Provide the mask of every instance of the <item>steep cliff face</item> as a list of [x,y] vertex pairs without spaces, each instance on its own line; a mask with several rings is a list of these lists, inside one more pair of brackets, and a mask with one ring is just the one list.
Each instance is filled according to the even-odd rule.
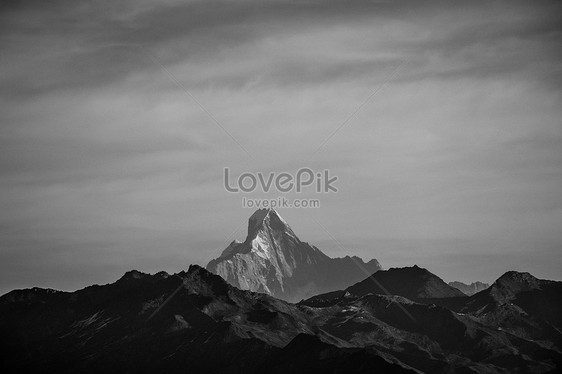
[[217,259],[211,261],[207,266],[208,270],[223,277],[229,283],[241,289],[265,293],[290,301],[297,301],[315,294],[336,289],[365,277],[364,271],[371,273],[380,269],[380,265],[375,259],[367,263],[356,257],[330,258],[317,248],[301,241],[289,226],[274,209],[262,209],[257,211],[250,217],[248,225],[248,234],[244,242],[232,242]]

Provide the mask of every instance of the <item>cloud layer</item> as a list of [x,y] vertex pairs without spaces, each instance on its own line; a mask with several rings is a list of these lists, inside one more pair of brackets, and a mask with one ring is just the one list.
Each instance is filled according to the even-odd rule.
[[[68,289],[112,281],[128,269],[176,271],[213,258],[235,237],[241,240],[250,211],[242,209],[241,196],[227,193],[222,186],[223,167],[244,171],[292,171],[305,166],[339,175],[339,194],[321,195],[321,209],[280,211],[300,236],[333,256],[349,254],[378,258],[384,266],[424,265],[448,280],[491,281],[509,269],[531,271],[535,276],[561,279],[562,168],[561,73],[562,6],[557,2],[421,2],[326,1],[294,2],[272,1],[176,2],[4,1],[0,16],[0,291],[36,285]],[[313,221],[319,221],[346,249],[342,248]]]

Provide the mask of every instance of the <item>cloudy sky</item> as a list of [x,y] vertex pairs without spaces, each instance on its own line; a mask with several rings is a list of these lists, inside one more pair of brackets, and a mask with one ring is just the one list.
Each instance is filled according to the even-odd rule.
[[[260,1],[36,1],[3,1],[0,7],[0,293],[20,287],[40,286],[71,290],[91,284],[113,282],[129,269],[176,272],[195,262],[204,265],[219,254],[232,239],[244,240],[249,209],[242,208],[242,195],[228,193],[223,187],[223,169],[228,166],[236,176],[243,172],[293,172],[304,166],[338,175],[338,193],[315,195],[311,190],[302,195],[322,201],[319,209],[279,209],[296,233],[331,256],[358,255],[366,259],[377,258],[384,267],[420,265],[449,281],[492,281],[509,269],[528,271],[539,277],[562,280],[562,3],[553,1],[510,2]],[[246,197],[278,197],[279,193],[247,195]]]

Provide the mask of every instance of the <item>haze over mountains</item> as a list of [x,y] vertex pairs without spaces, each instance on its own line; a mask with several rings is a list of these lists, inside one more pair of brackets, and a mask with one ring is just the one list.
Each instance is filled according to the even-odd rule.
[[290,301],[297,301],[317,294],[339,289],[345,287],[362,279],[381,268],[379,262],[373,259],[366,263],[358,257],[330,258],[317,248],[301,241],[289,226],[274,209],[259,209],[251,216],[248,223],[248,233],[244,243],[233,241],[223,252],[220,257],[209,262],[206,269],[219,275],[229,283],[241,289],[264,293]]
[[[530,274],[512,271],[505,273],[489,287],[469,297],[428,270],[415,266],[382,270],[375,259],[366,264],[351,258],[331,259],[316,248],[299,240],[286,222],[273,210],[261,210],[251,217],[246,242],[230,244],[219,259],[211,261],[208,267],[224,274],[224,278],[196,265],[173,276],[163,271],[152,275],[132,270],[112,284],[92,286],[73,292],[36,288],[12,291],[0,297],[0,333],[4,358],[0,363],[0,370],[7,373],[36,371],[81,373],[108,372],[150,373],[159,372],[284,373],[288,372],[357,373],[503,373],[510,372],[555,373],[562,369],[562,282],[537,279]],[[295,304],[272,296],[291,298],[321,289],[326,291]],[[377,267],[368,275],[356,268],[357,264]],[[238,287],[253,288],[261,292],[243,290]]]
[[465,294],[469,296],[470,296],[483,290],[484,290],[489,287],[489,284],[478,281],[470,284],[466,284],[462,282],[456,281],[452,281],[454,282],[448,282],[449,286],[457,288]]

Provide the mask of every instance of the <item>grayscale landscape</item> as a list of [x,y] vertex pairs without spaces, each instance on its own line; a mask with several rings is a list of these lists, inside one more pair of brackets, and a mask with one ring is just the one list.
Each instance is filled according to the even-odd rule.
[[560,1],[196,0],[6,0],[0,2],[0,334],[0,373],[443,373],[558,373],[562,371],[562,5]]

